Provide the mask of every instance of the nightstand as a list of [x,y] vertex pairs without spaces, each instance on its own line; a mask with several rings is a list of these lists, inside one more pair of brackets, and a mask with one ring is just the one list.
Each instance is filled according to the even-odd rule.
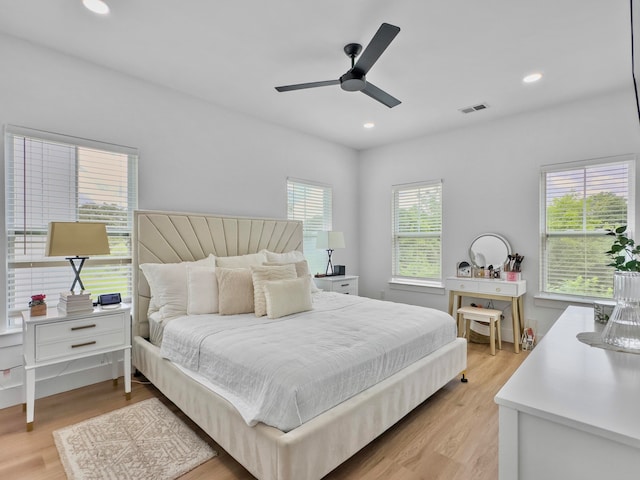
[[317,287],[325,291],[328,291],[347,294],[358,295],[358,276],[348,275],[340,275],[336,276],[317,277],[313,279]]
[[112,376],[115,387],[118,377],[118,364],[116,360],[116,352],[124,351],[124,380],[126,397],[130,400],[131,390],[131,319],[129,306],[122,304],[111,308],[95,308],[92,312],[76,314],[62,314],[55,308],[49,308],[47,315],[31,317],[29,311],[22,311],[24,352],[26,412],[27,431],[33,430],[35,393],[35,372],[37,368],[96,355],[109,354],[112,367]]

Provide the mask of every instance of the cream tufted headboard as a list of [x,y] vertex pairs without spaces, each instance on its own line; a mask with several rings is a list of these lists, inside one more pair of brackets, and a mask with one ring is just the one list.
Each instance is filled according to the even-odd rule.
[[258,252],[264,249],[278,253],[296,250],[303,251],[303,237],[302,222],[298,221],[222,216],[218,215],[154,211],[134,211],[133,253],[133,334],[148,338],[149,330],[147,315],[150,298],[150,291],[146,279],[139,269],[139,264],[150,263],[169,263],[198,260],[206,257],[210,254],[217,256],[232,256]]

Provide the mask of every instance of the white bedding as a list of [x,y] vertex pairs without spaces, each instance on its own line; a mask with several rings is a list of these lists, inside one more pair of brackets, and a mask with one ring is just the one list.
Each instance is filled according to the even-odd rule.
[[314,293],[314,310],[273,320],[251,314],[227,316],[205,315],[178,317],[165,326],[161,350],[162,356],[208,379],[214,391],[232,403],[249,426],[261,422],[286,432],[384,379],[457,338],[454,318],[443,312],[426,308],[334,293]]

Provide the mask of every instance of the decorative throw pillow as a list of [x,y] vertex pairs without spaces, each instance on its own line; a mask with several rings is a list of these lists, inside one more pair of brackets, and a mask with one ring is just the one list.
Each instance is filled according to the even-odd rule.
[[231,268],[216,268],[216,275],[218,282],[218,290],[219,294],[218,309],[220,315],[228,315],[244,313],[250,313],[254,311],[254,297],[252,275],[251,270],[247,268],[229,269]]
[[268,281],[288,279],[293,279],[297,278],[296,270],[293,263],[279,266],[251,266],[254,294],[254,310],[257,317],[266,315],[266,302],[264,294],[264,286]]
[[295,250],[283,253],[279,253],[271,252],[267,250],[263,250],[260,252],[265,254],[267,258],[266,262],[290,263],[294,263],[305,260],[304,253]]
[[219,257],[216,258],[216,266],[226,268],[244,268],[248,269],[252,266],[258,266],[267,261],[267,256],[262,252],[257,253],[237,256]]
[[273,319],[278,318],[295,313],[311,310],[312,306],[310,287],[309,283],[312,281],[310,276],[306,276],[295,279],[272,281],[266,283],[264,287],[268,318]]
[[187,266],[187,315],[193,315],[214,313],[218,313],[218,284],[215,272],[215,267]]
[[[292,265],[295,265],[297,276],[298,277],[308,276],[311,277],[307,260],[303,260],[301,261],[297,261]],[[311,278],[310,287],[311,294],[323,291],[318,288],[312,278]],[[291,264],[291,262],[266,262],[262,264],[266,266],[284,265]]]
[[158,310],[162,318],[169,318],[187,314],[187,266],[215,266],[215,257],[211,255],[204,259],[193,262],[169,263],[164,264],[158,263],[149,263],[141,264],[140,267],[146,278],[151,291],[151,298],[148,316]]

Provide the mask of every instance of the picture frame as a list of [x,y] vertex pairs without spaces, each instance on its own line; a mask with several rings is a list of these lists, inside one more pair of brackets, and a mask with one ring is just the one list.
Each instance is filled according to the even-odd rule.
[[462,261],[457,263],[456,272],[456,276],[458,277],[467,278],[471,278],[472,276],[472,268],[469,262],[465,261]]

